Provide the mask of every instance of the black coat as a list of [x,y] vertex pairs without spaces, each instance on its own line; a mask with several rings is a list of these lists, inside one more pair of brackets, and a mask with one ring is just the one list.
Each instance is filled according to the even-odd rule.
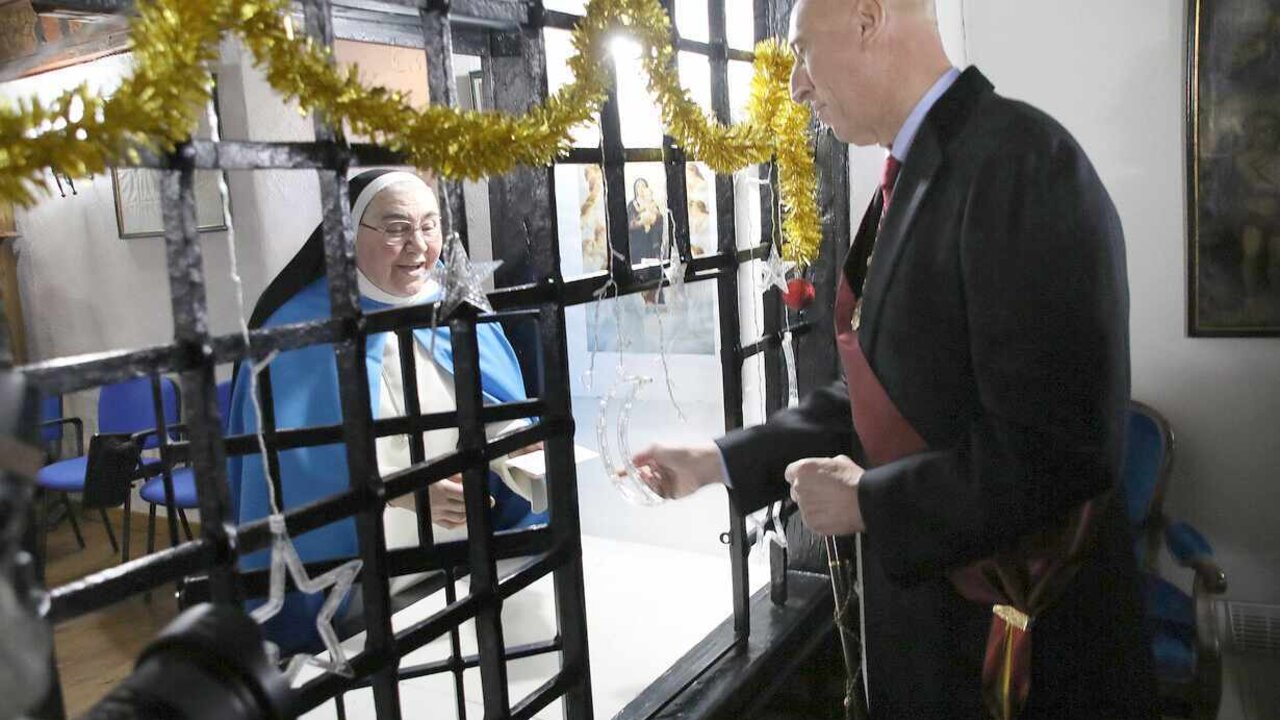
[[[1065,129],[1039,110],[998,96],[981,73],[970,67],[930,110],[908,153],[878,240],[879,199],[869,209],[846,260],[843,281],[865,291],[859,338],[869,364],[899,412],[926,442],[928,450],[865,471],[858,490],[867,530],[861,541],[869,698],[873,718],[982,718],[981,667],[991,608],[962,599],[944,573],[1011,546],[1021,537],[1059,522],[1083,502],[1119,486],[1129,381],[1128,298],[1122,227],[1113,205],[1084,152]],[[1032,686],[1025,717],[1150,717],[1154,688],[1129,533],[1118,497],[1100,518],[1094,547],[1063,599],[1037,620],[1032,635]],[[784,494],[783,469],[797,458],[846,454],[865,465],[843,381],[772,417],[763,425],[730,433],[719,441],[740,507],[754,509]],[[873,242],[874,262],[864,270]]]

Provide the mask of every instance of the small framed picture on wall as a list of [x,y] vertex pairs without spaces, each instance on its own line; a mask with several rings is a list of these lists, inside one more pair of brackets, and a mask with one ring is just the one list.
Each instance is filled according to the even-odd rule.
[[[162,236],[164,232],[162,208],[162,171],[148,168],[122,168],[112,168],[112,182],[119,238],[126,239]],[[220,170],[197,170],[194,179],[198,228],[200,232],[225,230],[224,209],[218,182]],[[211,139],[211,131],[206,115],[201,113],[198,127],[194,137],[201,139]]]

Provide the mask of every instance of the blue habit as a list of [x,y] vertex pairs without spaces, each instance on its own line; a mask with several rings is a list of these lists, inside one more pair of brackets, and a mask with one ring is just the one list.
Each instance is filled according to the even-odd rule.
[[[341,424],[342,416],[337,369],[333,345],[323,344],[282,352],[270,366],[277,429]],[[284,510],[292,508],[349,490],[345,446],[334,444],[280,451],[279,460]],[[498,324],[487,323],[476,325],[483,393],[486,405],[527,399],[517,357]],[[283,610],[263,626],[265,634],[286,653],[317,649],[320,641],[314,622],[325,595],[309,595],[289,593]],[[263,460],[257,453],[228,459],[231,495],[239,524],[268,516],[270,512]],[[348,518],[293,538],[298,551],[304,562],[357,556],[358,550],[354,519]],[[331,317],[327,281],[320,277],[273,312],[263,327],[272,327]],[[532,513],[529,503],[512,491],[491,472],[489,488],[494,499],[493,520],[495,529],[503,530],[547,522],[546,513]],[[250,395],[250,370],[247,361],[240,367],[232,393],[228,424],[230,435],[256,433],[257,421]],[[434,356],[441,368],[452,374],[454,369],[451,336],[448,327],[416,329],[413,336],[425,348],[432,348],[431,337],[435,333]],[[365,355],[370,395],[376,416],[386,333],[368,336]],[[264,550],[240,558],[241,570],[268,568],[271,554]],[[366,313],[389,306],[361,297],[362,306]]]

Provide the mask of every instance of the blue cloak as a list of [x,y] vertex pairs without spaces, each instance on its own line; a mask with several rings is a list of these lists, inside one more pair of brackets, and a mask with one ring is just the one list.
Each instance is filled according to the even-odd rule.
[[[280,353],[270,365],[277,429],[286,429],[341,424],[342,414],[334,346],[325,343]],[[278,453],[284,510],[293,508],[349,490],[345,447],[339,444],[284,450]],[[514,351],[497,323],[476,325],[483,393],[486,405],[527,399],[520,369]],[[283,611],[263,625],[266,635],[286,653],[318,649],[319,638],[314,620],[324,599],[323,594],[307,595],[295,592],[288,595]],[[266,517],[270,511],[262,457],[256,453],[228,459],[232,499],[239,524]],[[293,538],[304,562],[358,556],[358,549],[354,518],[348,518]],[[331,317],[327,283],[322,277],[308,285],[273,312],[262,326],[272,327]],[[490,473],[490,492],[494,498],[493,519],[495,529],[501,530],[547,522],[546,513],[532,513],[528,502],[510,490],[495,474]],[[257,421],[250,395],[250,368],[247,361],[240,366],[232,392],[228,430],[231,435],[257,432]],[[365,356],[369,389],[376,417],[386,333],[367,336]],[[415,329],[414,338],[425,348],[431,348],[431,334],[435,333],[434,356],[445,372],[453,373],[452,340],[448,327]],[[268,568],[271,554],[264,550],[240,558],[241,570]],[[362,296],[361,303],[366,312],[389,307]],[[252,608],[263,601],[250,602]]]

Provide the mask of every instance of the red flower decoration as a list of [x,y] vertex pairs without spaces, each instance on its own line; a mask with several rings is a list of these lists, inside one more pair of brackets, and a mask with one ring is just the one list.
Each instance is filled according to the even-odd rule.
[[787,282],[787,290],[782,297],[784,303],[790,308],[797,311],[807,308],[815,298],[815,288],[811,282],[802,278],[795,278]]

